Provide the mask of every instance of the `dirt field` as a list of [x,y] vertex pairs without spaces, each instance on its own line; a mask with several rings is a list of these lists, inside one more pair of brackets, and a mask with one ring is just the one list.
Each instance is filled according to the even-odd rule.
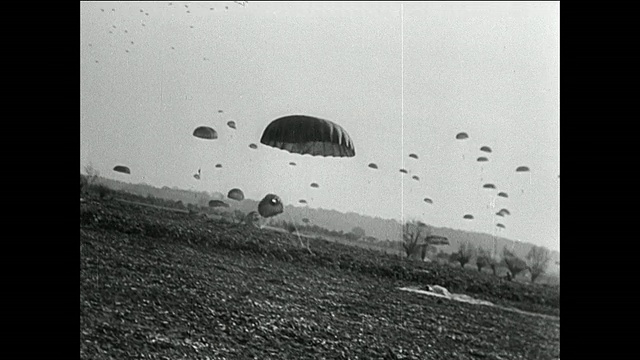
[[[490,276],[437,265],[403,261],[390,256],[326,241],[311,240],[312,255],[297,247],[297,238],[288,234],[245,227],[232,227],[222,222],[114,201],[103,202],[90,199],[81,204],[80,228],[81,276],[81,299],[80,354],[82,359],[438,359],[559,359],[559,288],[507,283]],[[453,292],[463,293],[504,306],[543,313],[549,316],[535,316],[488,306],[474,305],[397,290],[401,286],[418,286],[428,284],[443,285]]]

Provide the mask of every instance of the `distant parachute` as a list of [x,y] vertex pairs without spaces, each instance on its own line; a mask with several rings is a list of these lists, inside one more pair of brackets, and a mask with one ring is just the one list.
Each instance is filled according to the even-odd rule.
[[474,219],[474,217],[472,215],[468,214],[467,214],[462,217],[465,219]]
[[213,129],[209,127],[204,126],[200,126],[194,130],[193,135],[194,136],[199,138],[206,139],[210,140],[219,138],[218,137],[217,132]]
[[235,188],[231,190],[228,193],[227,197],[234,200],[240,201],[244,200],[244,196],[243,191],[237,188]]
[[526,166],[519,166],[518,168],[517,166],[516,172],[528,172],[531,170]]
[[484,152],[491,153],[492,151],[490,147],[486,146],[483,146],[479,149]]
[[378,169],[378,167],[375,163],[371,163],[367,166],[370,168],[374,169]]
[[507,215],[511,215],[511,214],[508,209],[504,208],[499,211],[500,212]]
[[209,207],[215,208],[216,207],[229,207],[229,205],[222,201],[218,200],[210,200],[208,203]]
[[257,145],[253,143],[252,143],[248,146],[252,149],[257,149]]
[[227,124],[230,128],[235,129],[236,129],[236,123],[233,121],[228,121]]
[[485,184],[484,183],[483,188],[492,189],[496,189],[496,186],[493,184],[488,183],[490,184]]
[[294,162],[289,162],[289,165],[294,166],[296,166],[296,163]]
[[284,212],[284,208],[281,199],[277,195],[273,194],[268,194],[259,202],[258,207],[258,212],[262,217],[267,218],[275,216]]
[[407,174],[408,172],[408,171],[404,169],[402,169],[398,170],[402,173]]
[[504,229],[505,227],[506,226],[500,223],[499,223],[497,224],[496,225],[496,226]]
[[309,185],[313,188],[319,188],[319,185],[316,183],[312,183]]
[[113,168],[114,171],[122,173],[129,174],[131,173],[129,168],[125,166],[119,165],[118,165]]
[[337,157],[351,157],[355,156],[355,150],[354,145],[348,133],[339,125],[330,121],[309,116],[299,115],[292,115],[279,118],[273,121],[265,128],[260,141],[264,145],[285,150],[289,152],[303,155],[308,154],[312,156]]
[[412,178],[414,180],[419,181],[420,179],[417,175],[413,175]]
[[200,174],[194,174],[193,177],[198,180],[202,179],[201,178]]
[[431,204],[433,204],[433,201],[429,198],[424,198],[424,202]]
[[456,139],[459,140],[464,140],[469,138],[468,134],[464,132],[463,132],[456,134]]
[[408,156],[415,159],[418,159],[418,155],[413,153]]
[[477,160],[477,162],[487,162],[488,160],[488,158],[486,157],[478,157]]
[[306,204],[307,204],[307,201],[305,199],[301,199],[300,198],[299,203]]
[[216,164],[215,167],[218,168],[222,168],[222,164]]
[[496,213],[497,216],[504,217],[504,213],[500,211]]
[[218,113],[223,113],[223,110],[218,110]]
[[504,192],[499,192],[497,196],[504,197],[504,198],[508,198],[508,194]]

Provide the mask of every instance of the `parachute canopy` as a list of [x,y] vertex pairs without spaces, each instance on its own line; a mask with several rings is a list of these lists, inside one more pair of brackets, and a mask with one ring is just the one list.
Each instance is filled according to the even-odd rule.
[[479,149],[484,152],[491,153],[492,151],[490,147],[486,146],[483,146]]
[[493,184],[488,183],[490,184],[485,184],[484,183],[483,188],[492,189],[496,189],[496,186]]
[[309,185],[313,188],[319,188],[319,185],[316,183],[312,183]]
[[478,157],[477,160],[477,162],[487,162],[488,160],[488,158],[486,157]]
[[253,143],[252,143],[248,146],[252,149],[257,149],[257,145]]
[[504,213],[503,213],[500,211],[496,213],[497,216],[504,217]]
[[284,209],[281,199],[277,195],[273,194],[268,194],[258,203],[258,212],[262,217],[267,218],[275,216],[279,214],[283,213]]
[[301,199],[300,198],[299,203],[303,204],[307,204],[307,201],[305,199]]
[[408,156],[415,159],[418,159],[418,155],[414,153],[413,153]]
[[528,172],[531,170],[526,166],[519,166],[518,168],[517,166],[516,172]]
[[408,171],[404,169],[400,169],[400,172],[406,174],[408,173]]
[[511,215],[511,214],[508,209],[504,208],[499,211],[500,212],[507,215]]
[[113,168],[114,171],[122,173],[129,174],[131,173],[129,168],[125,166],[119,165],[118,165]]
[[462,217],[465,219],[474,219],[474,217],[472,215],[468,214],[467,214]]
[[367,166],[373,169],[378,169],[378,167],[375,163],[371,163]]
[[227,197],[234,200],[240,201],[244,200],[244,196],[243,191],[237,188],[234,188],[229,191]]
[[289,165],[294,166],[296,166],[296,163],[294,162],[289,162]]
[[217,168],[222,168],[222,164],[219,164],[219,163],[214,166]]
[[463,132],[456,134],[456,138],[457,140],[461,140],[468,139],[469,138],[468,134],[464,132]]
[[351,157],[355,156],[355,150],[353,142],[347,132],[339,125],[330,121],[309,116],[299,115],[292,115],[279,118],[271,122],[265,129],[262,135],[260,142],[265,145],[303,155],[308,154],[314,156],[337,157]]
[[431,204],[433,204],[433,201],[429,198],[424,198],[424,202]]
[[414,180],[419,181],[420,180],[418,176],[417,175],[413,175],[412,178]]
[[504,229],[505,227],[506,229],[505,225],[504,225],[500,223],[499,223],[497,224],[496,225],[496,226]]
[[193,136],[204,139],[212,140],[213,139],[217,139],[218,137],[217,132],[213,129],[211,127],[201,126],[195,129],[193,133]]
[[236,129],[236,123],[233,121],[228,121],[227,124],[230,128],[235,129]]
[[216,207],[229,207],[229,205],[222,201],[218,200],[210,200],[208,203],[209,207],[215,208]]
[[506,198],[508,198],[508,194],[504,192],[500,192],[499,191],[498,196]]
[[198,180],[200,180],[201,179],[200,174],[194,174],[193,177]]

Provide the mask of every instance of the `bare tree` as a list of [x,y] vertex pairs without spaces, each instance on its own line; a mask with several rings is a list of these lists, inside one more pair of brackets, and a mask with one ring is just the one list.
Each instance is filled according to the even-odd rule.
[[419,221],[409,221],[403,225],[403,242],[402,244],[407,258],[418,255],[424,260],[426,254],[430,247],[441,245],[447,245],[449,244],[448,240],[444,237],[431,234],[431,228],[427,225]]
[[98,170],[94,167],[92,163],[91,162],[85,166],[84,167],[85,174],[87,175],[87,180],[90,185],[93,184],[100,174]]
[[539,246],[533,246],[528,253],[526,257],[531,276],[531,281],[532,283],[541,275],[545,272],[551,259],[550,258],[550,252],[547,248]]
[[528,269],[527,263],[523,260],[516,256],[513,252],[509,251],[505,246],[503,249],[503,262],[509,271],[508,279],[510,280],[517,275],[523,271]]
[[451,261],[460,263],[462,269],[476,254],[476,247],[471,244],[467,241],[461,243],[457,252],[453,253],[450,257]]

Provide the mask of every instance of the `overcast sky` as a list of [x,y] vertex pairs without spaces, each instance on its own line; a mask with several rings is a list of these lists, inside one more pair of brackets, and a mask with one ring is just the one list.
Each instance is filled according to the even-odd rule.
[[[432,225],[490,233],[559,250],[559,2],[405,2],[249,2],[245,7],[232,2],[191,3],[187,2],[81,2],[80,48],[81,101],[80,168],[91,162],[105,177],[154,185],[226,193],[231,187],[240,187],[248,198],[260,199],[267,193],[278,193],[286,204],[307,198],[310,206],[395,219],[420,219]],[[292,113],[316,116],[339,123],[354,140],[356,156],[352,158],[327,158],[296,155],[259,144],[261,133],[272,120]],[[194,128],[201,125],[212,126],[220,138],[210,141],[192,137]],[[118,163],[132,168],[130,176],[111,171]],[[508,208],[512,215],[503,218],[492,215],[501,208]],[[469,133],[469,140],[455,140],[457,132]],[[531,173],[515,173],[516,167],[529,166]],[[203,180],[197,181],[191,176],[201,167]],[[495,183],[497,190],[482,189],[484,183]],[[478,150],[485,145],[493,149],[490,155]],[[237,123],[237,130],[225,126],[230,119]],[[510,198],[495,197],[498,191],[506,191]],[[476,162],[478,156],[488,156],[489,162]],[[367,168],[369,162],[377,163],[379,170]],[[464,214],[473,214],[474,221],[463,220]],[[260,145],[256,151],[247,147],[251,142]],[[309,188],[310,182],[318,182],[320,189]],[[434,200],[432,205],[422,201],[426,196]],[[496,222],[503,223],[507,229],[497,229]],[[416,152],[418,160],[407,156]],[[405,167],[409,175],[398,172]]]

